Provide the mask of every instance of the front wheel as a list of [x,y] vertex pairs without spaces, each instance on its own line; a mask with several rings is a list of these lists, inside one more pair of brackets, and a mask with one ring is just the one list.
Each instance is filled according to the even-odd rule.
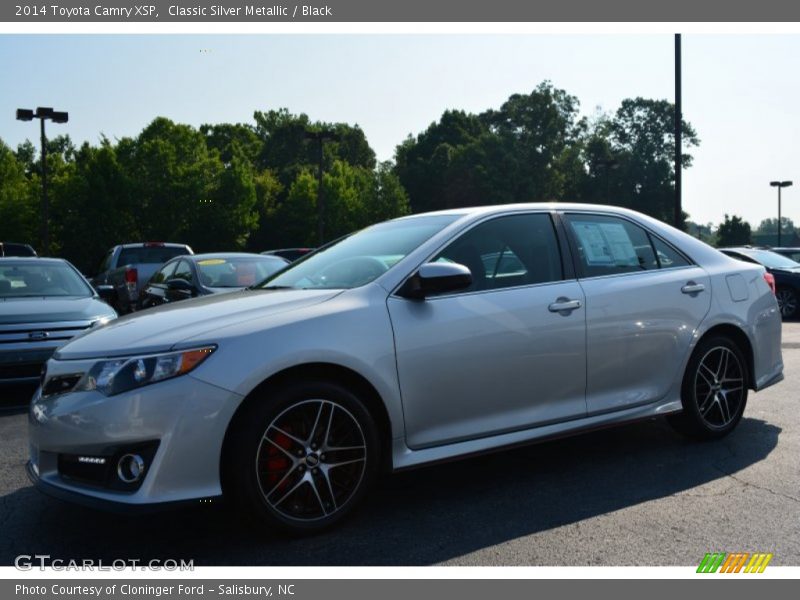
[[368,410],[357,396],[337,384],[321,382],[306,382],[285,386],[248,407],[246,417],[238,420],[240,430],[234,431],[233,446],[224,465],[229,490],[236,500],[265,524],[293,533],[314,533],[337,523],[349,514],[362,498],[375,476],[379,462],[379,446],[376,426]]
[[701,341],[693,353],[686,370],[682,386],[682,400],[683,410],[680,414],[669,417],[669,422],[677,431],[698,439],[719,439],[731,432],[740,421],[745,408],[748,394],[748,377],[747,364],[739,347],[729,338],[722,336],[716,336]]

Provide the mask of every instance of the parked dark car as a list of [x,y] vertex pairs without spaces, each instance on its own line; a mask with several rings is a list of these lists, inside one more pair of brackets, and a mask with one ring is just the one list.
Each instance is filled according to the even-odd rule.
[[775,251],[775,249],[770,250],[750,247],[735,247],[731,248],[721,248],[720,251],[727,255],[740,260],[761,265],[774,277],[776,290],[776,298],[784,320],[798,316],[798,305],[800,301],[800,264],[784,255]]
[[284,258],[290,262],[293,262],[314,251],[316,249],[314,248],[301,247],[303,248],[289,248],[270,250],[261,252],[262,255],[272,255]]
[[97,274],[89,281],[105,296],[110,296],[110,304],[121,314],[132,312],[139,304],[139,293],[142,287],[163,264],[177,256],[194,254],[188,245],[176,243],[154,242],[132,243],[115,246],[108,251],[99,268]]
[[204,295],[237,291],[260,282],[287,266],[290,262],[282,257],[243,253],[215,253],[182,256],[171,260],[158,270],[143,287],[138,308],[142,309]]
[[100,299],[97,293],[75,267],[63,259],[28,257],[21,258],[3,257],[0,261],[0,389],[5,385],[37,384],[44,364],[58,347],[85,330],[113,319],[117,316],[113,309]]
[[37,254],[33,247],[27,244],[12,242],[0,242],[0,257],[36,257]]
[[781,255],[800,263],[800,247],[777,247],[768,249]]

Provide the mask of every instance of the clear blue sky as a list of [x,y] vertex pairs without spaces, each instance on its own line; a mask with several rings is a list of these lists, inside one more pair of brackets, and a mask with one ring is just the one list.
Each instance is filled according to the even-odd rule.
[[[16,107],[50,106],[71,113],[67,125],[49,125],[49,134],[68,133],[76,143],[134,135],[157,115],[197,126],[211,122],[251,122],[253,111],[284,107],[308,114],[312,119],[360,124],[380,159],[392,159],[395,146],[408,135],[419,133],[450,107],[476,112],[499,105],[512,93],[529,91],[545,78],[579,98],[584,114],[616,109],[623,97],[673,98],[673,39],[671,35],[182,35],[43,35],[0,35],[0,138],[12,147],[27,138],[37,139],[36,125],[13,120]],[[695,127],[703,143],[693,151],[696,164],[684,174],[684,207],[695,221],[719,223],[724,212],[742,215],[753,224],[777,214],[776,192],[768,186],[769,179],[795,179],[797,187],[784,191],[784,214],[800,223],[800,35],[688,35],[684,37],[684,115]]]

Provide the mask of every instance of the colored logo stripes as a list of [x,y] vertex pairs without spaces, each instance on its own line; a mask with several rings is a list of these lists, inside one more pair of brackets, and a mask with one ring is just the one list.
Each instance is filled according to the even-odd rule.
[[763,573],[773,556],[773,553],[706,553],[699,565],[696,572],[699,573],[737,573],[741,572],[746,573]]

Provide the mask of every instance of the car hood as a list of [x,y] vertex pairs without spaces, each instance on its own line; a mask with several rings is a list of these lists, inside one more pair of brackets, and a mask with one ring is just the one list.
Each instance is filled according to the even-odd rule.
[[0,325],[28,323],[47,323],[81,321],[93,320],[102,317],[115,317],[113,309],[103,302],[93,297],[13,297],[0,299]]
[[131,355],[137,353],[162,352],[176,346],[183,340],[209,333],[217,329],[270,315],[296,310],[323,302],[339,294],[342,290],[245,290],[223,294],[213,294],[145,310],[128,315],[74,338],[58,350],[54,357],[64,360]]

